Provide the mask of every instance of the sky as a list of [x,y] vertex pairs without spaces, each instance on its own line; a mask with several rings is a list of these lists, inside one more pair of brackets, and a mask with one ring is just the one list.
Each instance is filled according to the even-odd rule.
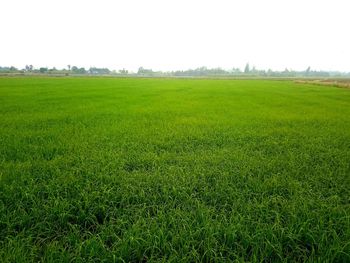
[[237,67],[243,69],[246,63],[259,69],[282,70],[286,69],[304,70],[309,66],[315,70],[327,70],[350,71],[350,0],[193,0],[52,0],[0,0],[0,66],[14,66],[22,69],[27,64],[31,64],[35,67],[48,67],[65,68],[69,65],[81,67],[107,67],[111,69],[120,69],[124,68],[135,71],[140,67],[166,71],[193,68],[203,66],[230,69]]

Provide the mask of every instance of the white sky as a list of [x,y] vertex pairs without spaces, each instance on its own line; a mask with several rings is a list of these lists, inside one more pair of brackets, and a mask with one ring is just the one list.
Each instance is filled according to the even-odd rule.
[[140,66],[157,70],[169,70],[195,68],[200,66],[229,68],[236,67],[243,68],[247,62],[259,68],[281,70],[288,68],[303,70],[310,66],[314,69],[350,71],[350,0],[179,0],[25,0],[0,0],[0,66],[14,66],[22,68],[27,64],[32,64],[36,67],[44,66],[62,68],[69,64],[88,68],[92,66],[114,69],[124,68],[135,70]]

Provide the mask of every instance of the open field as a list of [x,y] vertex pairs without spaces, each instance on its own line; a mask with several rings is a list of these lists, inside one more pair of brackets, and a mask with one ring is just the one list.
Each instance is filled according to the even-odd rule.
[[0,262],[195,262],[226,262],[230,261],[271,262],[309,261],[314,262],[350,262],[350,90],[290,81],[248,80],[133,79],[99,78],[0,78]]

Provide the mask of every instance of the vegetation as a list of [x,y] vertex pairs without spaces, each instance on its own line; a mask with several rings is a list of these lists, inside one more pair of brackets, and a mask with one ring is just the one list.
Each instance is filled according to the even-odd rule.
[[0,78],[0,262],[71,262],[223,262],[227,261],[274,262],[350,262],[350,90],[288,81],[254,80],[213,80],[117,78]]
[[136,73],[135,73],[124,68],[118,71],[105,68],[90,67],[88,70],[83,67],[79,68],[76,66],[67,65],[67,69],[63,69],[59,70],[55,68],[40,67],[39,69],[35,69],[32,65],[26,65],[24,69],[18,69],[14,67],[0,67],[0,74],[20,74],[31,75],[35,74],[56,75],[93,75],[130,76],[168,77],[205,77],[209,76],[224,77],[265,77],[294,78],[315,77],[319,78],[338,77],[350,77],[350,72],[326,71],[319,71],[313,70],[309,67],[303,71],[297,71],[286,68],[284,71],[263,70],[259,70],[254,67],[251,69],[249,64],[247,64],[242,72],[240,68],[234,68],[227,70],[220,68],[213,68],[201,67],[194,69],[171,71],[155,71],[151,69],[147,69],[140,67]]

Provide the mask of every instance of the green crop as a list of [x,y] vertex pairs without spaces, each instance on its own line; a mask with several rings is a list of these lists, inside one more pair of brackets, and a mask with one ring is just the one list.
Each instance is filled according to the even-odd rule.
[[141,79],[125,78],[0,78],[0,262],[260,262],[350,262],[350,90],[273,80]]

